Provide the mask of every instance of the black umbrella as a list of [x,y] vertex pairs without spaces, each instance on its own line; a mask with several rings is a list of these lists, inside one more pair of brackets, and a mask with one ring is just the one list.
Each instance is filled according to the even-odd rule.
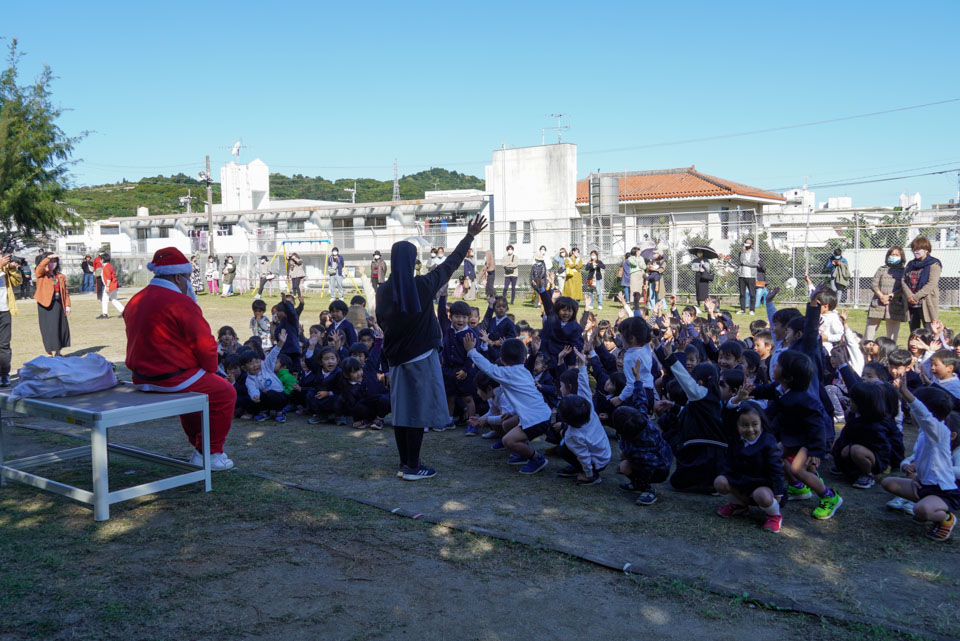
[[693,253],[700,251],[705,259],[717,259],[718,255],[717,251],[712,248],[708,246],[694,246],[689,248],[689,252]]
[[640,252],[641,256],[644,260],[648,262],[652,260],[654,256],[654,254],[658,252],[658,249],[655,247],[651,247],[644,249]]

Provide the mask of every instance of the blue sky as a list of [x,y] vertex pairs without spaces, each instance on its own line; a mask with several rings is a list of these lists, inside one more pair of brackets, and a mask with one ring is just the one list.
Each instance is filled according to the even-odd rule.
[[[659,2],[312,3],[186,3],[74,2],[8,3],[3,12],[0,35],[18,38],[26,56],[21,69],[26,81],[46,62],[57,76],[54,98],[69,110],[61,121],[66,132],[95,131],[78,148],[75,183],[94,184],[180,171],[194,175],[209,152],[215,168],[229,159],[228,146],[240,136],[248,147],[240,158],[261,157],[274,171],[332,178],[364,176],[390,179],[394,157],[405,175],[435,165],[481,176],[494,147],[539,145],[542,128],[556,125],[546,114],[569,113],[564,140],[579,144],[579,172],[657,169],[695,164],[700,171],[764,188],[823,183],[876,174],[908,174],[960,167],[960,102],[799,129],[710,141],[639,148],[647,145],[815,121],[958,98],[955,29],[960,12],[958,2],[663,3]],[[957,196],[955,173],[864,185],[816,189],[817,197],[852,196],[856,205],[893,205],[901,191],[921,191],[925,207]]]

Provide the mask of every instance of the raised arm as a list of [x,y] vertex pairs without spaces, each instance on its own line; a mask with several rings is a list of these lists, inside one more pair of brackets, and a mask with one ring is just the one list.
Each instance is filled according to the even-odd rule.
[[479,215],[469,223],[467,233],[454,250],[443,262],[427,275],[420,277],[425,279],[428,286],[428,291],[435,292],[443,285],[449,282],[453,274],[460,266],[475,237],[481,233],[486,226],[486,218]]
[[706,388],[698,384],[678,359],[676,354],[671,354],[664,363],[670,370],[681,386],[687,397],[689,402],[700,400],[704,398],[708,392]]

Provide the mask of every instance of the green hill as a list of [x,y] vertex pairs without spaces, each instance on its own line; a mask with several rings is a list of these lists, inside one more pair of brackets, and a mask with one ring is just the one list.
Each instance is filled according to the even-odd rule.
[[[189,195],[196,197],[192,204],[193,211],[202,211],[206,188],[197,180],[180,173],[169,177],[161,176],[144,178],[137,182],[123,181],[113,184],[74,188],[68,191],[64,199],[68,207],[74,208],[82,217],[94,219],[135,215],[137,206],[147,206],[152,214],[171,214],[184,212],[185,208],[178,203],[178,198]],[[309,177],[298,174],[288,177],[281,174],[270,174],[271,199],[297,198],[336,201],[349,201],[350,194],[343,189],[354,187],[354,179],[341,179],[333,181],[319,177]],[[401,198],[407,200],[423,198],[426,190],[469,189],[484,189],[484,181],[477,177],[437,168],[399,178]],[[393,180],[382,181],[360,177],[356,181],[356,202],[390,201],[392,197]],[[220,184],[213,183],[213,203],[220,203]]]

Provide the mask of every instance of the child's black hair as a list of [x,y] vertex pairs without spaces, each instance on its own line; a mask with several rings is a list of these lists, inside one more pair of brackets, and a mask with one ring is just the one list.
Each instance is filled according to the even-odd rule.
[[502,302],[503,304],[507,306],[507,309],[509,309],[509,304],[505,296],[499,295],[495,297],[493,305],[494,306],[498,305],[497,304]]
[[368,337],[375,340],[375,334],[373,330],[374,329],[368,328],[361,329],[358,333],[358,340],[363,338]]
[[370,355],[366,345],[358,341],[358,342],[352,344],[349,348],[349,355],[352,356],[356,354],[363,354],[365,357]]
[[894,351],[898,349],[897,342],[887,337],[877,337],[875,341],[878,347],[877,361],[887,366],[890,354]]
[[917,338],[927,345],[931,343],[933,339],[933,335],[932,331],[928,328],[924,327],[919,327],[911,331],[909,338]]
[[943,421],[948,417],[952,410],[953,404],[951,395],[942,388],[935,386],[926,386],[918,388],[914,392],[915,396],[930,412],[937,419]]
[[647,426],[648,418],[646,414],[630,406],[623,405],[616,408],[612,416],[612,425],[617,434],[628,441],[634,440]]
[[563,397],[559,402],[557,406],[557,418],[564,423],[573,428],[579,428],[586,424],[590,419],[592,407],[589,401],[578,395],[574,394]]
[[892,380],[889,370],[881,362],[872,362],[864,363],[863,370],[865,373],[868,369],[874,372],[874,373],[879,380],[889,384]]
[[536,356],[534,362],[536,363],[540,363],[542,362],[544,366],[544,370],[549,370],[551,363],[553,359],[545,352],[539,352]]
[[244,367],[254,360],[262,360],[254,350],[250,349],[244,349],[239,352],[238,357],[239,366]]
[[806,319],[802,316],[798,316],[793,318],[787,323],[786,327],[790,330],[794,332],[794,334],[802,335],[805,325],[805,321]]
[[754,401],[750,400],[745,400],[738,405],[736,409],[736,421],[738,424],[740,416],[751,413],[757,414],[760,418],[762,431],[768,431],[769,429],[768,419],[762,407]]
[[475,378],[475,384],[478,389],[486,392],[490,392],[499,386],[499,382],[482,372],[479,372]]
[[251,307],[252,307],[252,311],[256,312],[257,311],[266,312],[266,302],[260,299],[258,299],[253,301]]
[[237,335],[234,329],[230,326],[222,326],[218,331],[218,341],[228,332],[236,337]]
[[782,308],[776,311],[771,319],[773,323],[777,323],[784,327],[788,327],[791,320],[795,318],[802,318],[803,314],[797,309],[792,307]]
[[279,354],[276,362],[280,363],[281,369],[285,369],[290,370],[293,362],[291,358],[288,354]]
[[562,309],[569,309],[573,312],[571,317],[575,319],[579,309],[579,303],[573,298],[565,296],[561,296],[554,304],[554,309],[557,314]]
[[470,309],[469,305],[465,302],[461,301],[455,301],[450,307],[450,316],[459,315],[469,317],[470,313]]
[[888,367],[899,367],[910,366],[913,361],[913,357],[911,353],[904,349],[896,349],[890,353],[887,360]]
[[819,302],[819,304],[827,306],[830,311],[834,310],[837,306],[839,302],[838,292],[828,285],[821,285],[815,293],[814,296],[814,300]]
[[504,365],[508,366],[522,364],[526,356],[526,348],[522,341],[518,339],[509,339],[503,342],[500,352],[500,358]]
[[767,329],[764,329],[759,331],[753,335],[754,340],[754,344],[761,341],[771,346],[775,345],[775,340],[771,331]]
[[707,360],[703,352],[698,345],[694,344],[689,344],[684,349],[684,353],[685,359],[692,354],[696,356],[698,364]]
[[565,369],[560,375],[558,379],[559,383],[567,386],[570,391],[569,394],[574,395],[578,393],[578,381],[579,373],[577,369]]
[[629,317],[620,324],[619,330],[623,338],[624,346],[627,347],[631,345],[642,347],[648,344],[650,340],[650,332],[649,327],[645,321],[638,317]]
[[766,330],[767,326],[767,321],[760,319],[752,321],[749,325],[749,329],[751,336],[756,337],[759,332]]
[[755,371],[758,378],[763,377],[766,373],[763,365],[763,361],[759,354],[752,350],[744,350],[742,356],[744,362],[748,368]]
[[334,347],[330,346],[326,346],[321,348],[316,352],[314,357],[318,364],[318,366],[322,365],[322,357],[328,353],[334,354],[337,358],[339,364],[339,356],[338,352]]
[[231,369],[235,368],[240,367],[240,360],[238,354],[232,354],[224,357],[222,363],[225,371]]
[[352,357],[348,357],[341,362],[340,367],[343,374],[343,377],[348,379],[350,375],[357,371],[361,371],[363,367],[358,359]]
[[344,314],[348,313],[349,309],[347,305],[344,301],[340,300],[334,300],[329,304],[328,308],[330,312],[336,311],[340,311]]
[[953,368],[955,373],[956,372],[960,359],[954,350],[950,349],[940,349],[929,358],[939,360],[944,366]]
[[717,367],[712,363],[701,363],[694,368],[691,375],[696,382],[704,387],[716,398],[720,398],[719,385],[719,375]]
[[720,372],[720,379],[722,379],[728,387],[736,393],[744,383],[745,379],[744,373],[742,370],[734,369],[724,370]]
[[612,383],[614,390],[614,394],[618,396],[626,386],[626,375],[622,372],[618,371],[613,373],[608,377],[608,381]]
[[366,301],[363,296],[355,295],[350,299],[350,305],[355,305],[366,306]]
[[950,442],[950,448],[953,450],[960,446],[960,412],[952,411],[944,421],[950,432],[959,436],[957,438],[951,437]]
[[529,332],[533,329],[531,327],[526,320],[521,320],[516,324],[518,333]]
[[480,310],[479,308],[474,306],[470,306],[470,315],[471,317],[475,315],[479,317],[480,317]]
[[678,380],[672,378],[667,384],[665,390],[667,398],[672,401],[677,405],[682,406],[686,404],[688,400],[686,394]]
[[254,336],[248,339],[244,343],[244,347],[248,348],[254,351],[254,352],[260,360],[265,360],[265,355],[262,346],[262,341],[260,337]]
[[782,374],[787,380],[787,386],[790,391],[806,391],[816,375],[816,371],[813,361],[805,354],[796,350],[786,350],[780,354],[777,363],[781,370]]
[[886,401],[886,396],[883,389],[883,384],[872,382],[860,382],[849,388],[849,398],[856,408],[861,417],[871,422],[878,422],[887,417],[888,409]]
[[726,353],[732,355],[737,361],[743,356],[743,347],[738,341],[732,340],[728,340],[720,344],[718,351],[720,353]]
[[683,308],[682,312],[691,314],[693,317],[697,317],[698,311],[696,307],[694,306],[688,305]]

